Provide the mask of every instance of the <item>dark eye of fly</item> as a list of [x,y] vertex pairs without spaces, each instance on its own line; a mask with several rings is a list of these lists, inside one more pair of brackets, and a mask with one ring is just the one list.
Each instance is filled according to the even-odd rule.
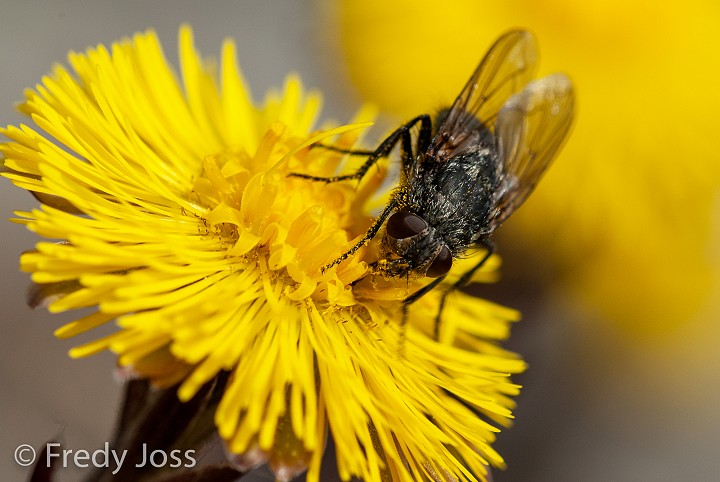
[[442,246],[442,247],[438,254],[430,265],[426,273],[426,277],[436,278],[446,274],[452,268],[452,254],[447,246]]
[[406,211],[399,211],[390,216],[388,220],[386,229],[389,236],[396,239],[404,239],[418,234],[427,229],[428,225],[420,216]]

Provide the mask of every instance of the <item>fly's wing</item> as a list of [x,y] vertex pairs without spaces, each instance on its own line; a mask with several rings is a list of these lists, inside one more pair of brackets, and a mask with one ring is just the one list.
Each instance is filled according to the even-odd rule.
[[493,44],[451,107],[427,150],[425,158],[438,162],[442,162],[469,149],[476,148],[488,131],[492,132],[495,118],[499,110],[511,95],[519,91],[532,79],[535,69],[537,55],[535,38],[528,31],[514,30],[503,35]]
[[492,232],[521,205],[533,190],[542,175],[550,164],[566,138],[572,123],[574,112],[574,97],[571,82],[565,75],[557,73],[531,82],[520,92],[510,97],[498,113],[495,129],[496,143],[499,158],[498,169],[499,185],[493,196],[493,206],[489,216],[488,232]]

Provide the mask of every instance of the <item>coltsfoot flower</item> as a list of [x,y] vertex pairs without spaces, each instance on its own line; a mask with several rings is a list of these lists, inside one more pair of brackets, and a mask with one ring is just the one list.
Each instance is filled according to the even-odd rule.
[[[289,76],[282,93],[272,93],[258,106],[253,104],[236,64],[233,42],[224,43],[218,73],[195,53],[190,27],[180,29],[180,81],[168,65],[155,34],[151,31],[111,45],[68,56],[74,73],[59,66],[33,90],[28,90],[21,108],[39,128],[9,126],[1,132],[10,140],[1,145],[7,179],[32,193],[43,203],[39,209],[15,213],[27,228],[48,239],[21,256],[21,268],[33,275],[32,304],[45,303],[52,312],[91,307],[91,313],[57,330],[57,337],[70,337],[115,320],[116,332],[70,351],[74,358],[109,350],[117,354],[119,365],[163,388],[179,383],[178,398],[189,401],[206,382],[225,372],[229,377],[214,418],[232,460],[248,466],[267,462],[281,481],[307,470],[309,480],[316,482],[328,433],[334,438],[339,474],[344,481],[356,476],[366,481],[485,480],[488,466],[503,466],[503,459],[490,447],[499,426],[507,424],[518,388],[508,377],[523,370],[524,362],[499,346],[517,312],[458,292],[450,296],[439,343],[431,338],[440,293],[432,292],[411,307],[407,326],[400,327],[400,301],[423,280],[385,279],[368,270],[377,247],[373,243],[337,266],[322,271],[364,233],[388,193],[381,188],[388,171],[384,162],[358,186],[351,183],[322,184],[288,176],[292,171],[327,176],[343,169],[348,156],[314,145],[319,141],[351,148],[363,123],[313,131],[321,96],[304,92],[297,77]],[[498,259],[494,258],[477,276],[478,281],[492,280]],[[362,110],[357,122],[370,116]]]

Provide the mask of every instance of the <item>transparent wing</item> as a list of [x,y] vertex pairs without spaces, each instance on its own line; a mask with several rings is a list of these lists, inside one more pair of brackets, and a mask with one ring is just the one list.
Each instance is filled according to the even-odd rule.
[[[503,35],[493,44],[447,113],[428,149],[426,159],[432,159],[438,162],[443,162],[449,158],[477,145],[482,136],[492,131],[495,118],[499,110],[510,96],[519,91],[532,79],[535,69],[537,55],[535,38],[528,31],[514,30]],[[482,125],[486,127],[483,133]]]
[[566,138],[572,124],[574,112],[574,97],[571,82],[567,76],[558,73],[531,82],[519,93],[512,95],[498,113],[495,128],[496,143],[499,158],[498,173],[500,184],[493,197],[493,208],[490,214],[488,229],[491,233],[516,209],[520,206],[534,189],[540,178],[550,164]]

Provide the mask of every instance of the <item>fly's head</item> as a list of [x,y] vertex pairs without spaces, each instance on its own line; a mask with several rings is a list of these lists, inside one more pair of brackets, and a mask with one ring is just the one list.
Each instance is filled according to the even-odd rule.
[[383,239],[383,257],[389,258],[388,266],[402,265],[406,271],[410,271],[430,277],[435,278],[445,275],[452,267],[453,258],[450,249],[437,234],[434,228],[425,221],[420,215],[407,211],[397,211],[390,216],[386,225],[385,235]]

